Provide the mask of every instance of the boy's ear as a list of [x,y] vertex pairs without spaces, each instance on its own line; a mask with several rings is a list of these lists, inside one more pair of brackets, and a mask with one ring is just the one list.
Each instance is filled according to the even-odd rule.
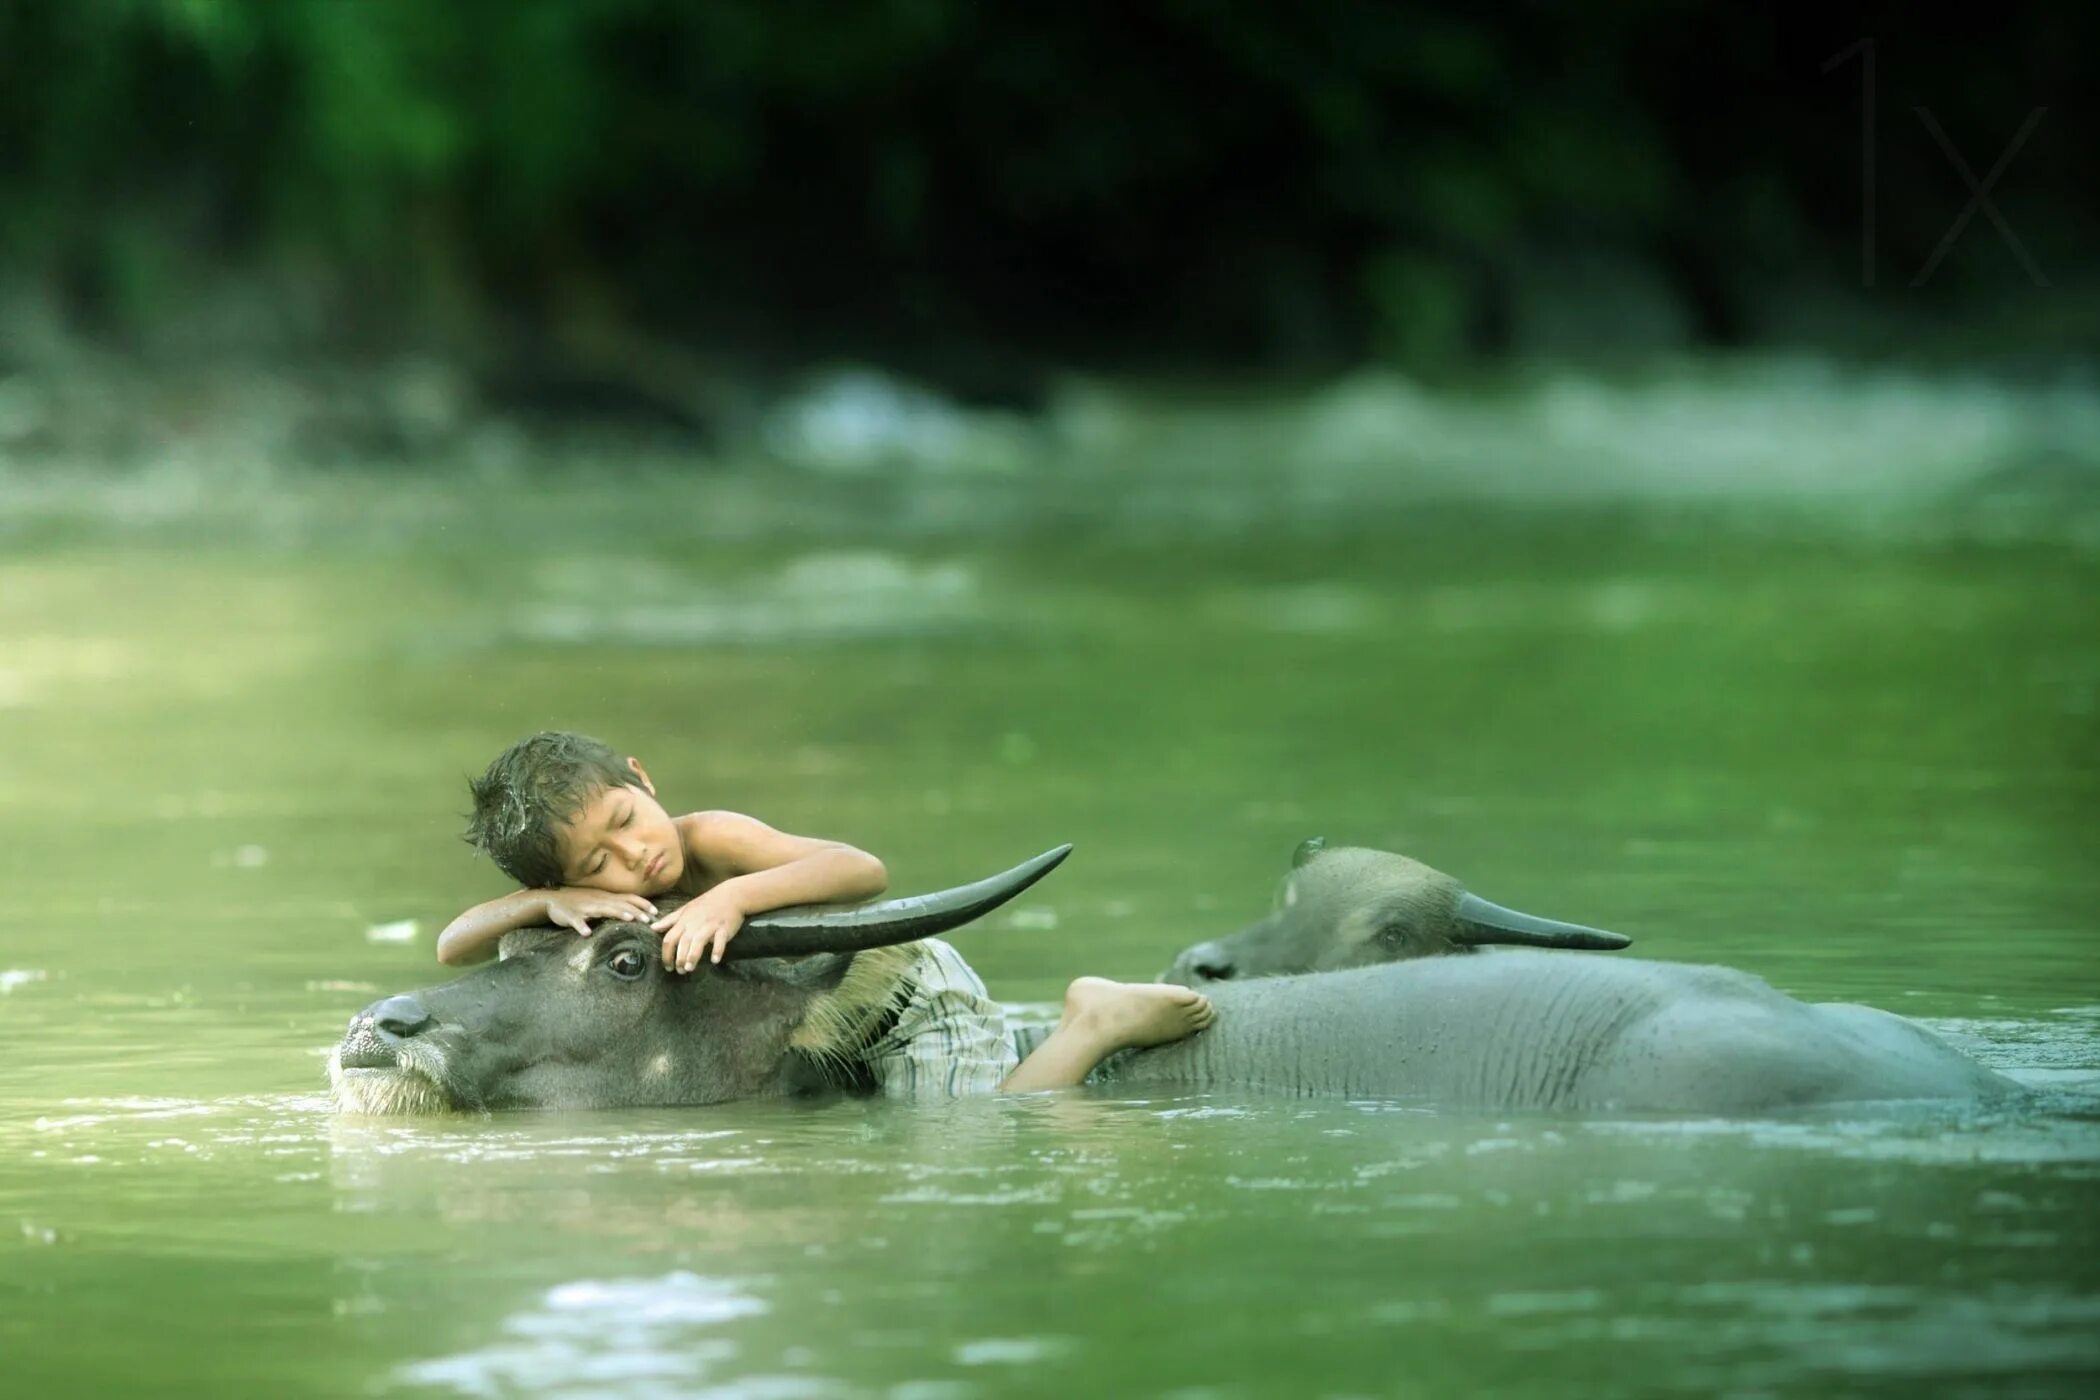
[[636,757],[629,756],[626,761],[628,766],[635,775],[644,789],[654,798],[656,790],[653,783]]

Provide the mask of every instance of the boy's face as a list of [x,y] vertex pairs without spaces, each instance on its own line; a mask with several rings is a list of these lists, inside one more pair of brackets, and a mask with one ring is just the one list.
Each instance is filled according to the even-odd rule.
[[651,896],[673,890],[684,871],[683,841],[675,823],[654,798],[654,787],[636,759],[627,760],[639,784],[608,787],[584,805],[556,835],[565,884],[617,893]]

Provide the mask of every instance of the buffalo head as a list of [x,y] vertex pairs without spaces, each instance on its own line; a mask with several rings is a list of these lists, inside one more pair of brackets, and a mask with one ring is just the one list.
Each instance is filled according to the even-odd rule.
[[1243,930],[1184,949],[1164,975],[1164,980],[1196,986],[1224,980],[1314,972],[1469,951],[1489,944],[1604,950],[1624,948],[1632,941],[1624,935],[1532,916],[1498,906],[1467,892],[1455,878],[1401,855],[1366,848],[1329,847],[1316,837],[1297,848],[1273,913]]

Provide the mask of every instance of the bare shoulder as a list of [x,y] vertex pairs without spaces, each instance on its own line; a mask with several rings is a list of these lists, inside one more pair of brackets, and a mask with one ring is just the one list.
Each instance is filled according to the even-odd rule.
[[675,819],[689,861],[699,866],[712,881],[757,869],[765,869],[801,852],[781,849],[784,845],[799,844],[799,838],[789,837],[757,818],[730,810],[710,810],[690,813]]
[[691,813],[676,819],[689,861],[715,880],[769,869],[820,853],[840,849],[842,843],[792,834],[777,829],[756,818],[735,811],[717,810]]
[[710,810],[689,813],[675,819],[675,823],[690,846],[696,843],[715,845],[731,845],[773,833],[774,829],[759,819],[742,813],[726,810]]
[[675,818],[673,822],[680,834],[688,860],[699,863],[717,876],[735,866],[738,851],[747,843],[755,831],[769,830],[764,823],[744,814],[725,810],[710,810],[689,813]]

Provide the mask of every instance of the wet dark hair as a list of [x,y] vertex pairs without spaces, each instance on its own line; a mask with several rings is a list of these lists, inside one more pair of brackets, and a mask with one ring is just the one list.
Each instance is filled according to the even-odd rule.
[[547,730],[515,743],[495,759],[480,778],[470,780],[473,807],[462,839],[487,853],[504,872],[526,887],[552,887],[564,883],[557,838],[557,831],[603,791],[619,785],[640,786],[634,774],[611,747],[587,735]]

